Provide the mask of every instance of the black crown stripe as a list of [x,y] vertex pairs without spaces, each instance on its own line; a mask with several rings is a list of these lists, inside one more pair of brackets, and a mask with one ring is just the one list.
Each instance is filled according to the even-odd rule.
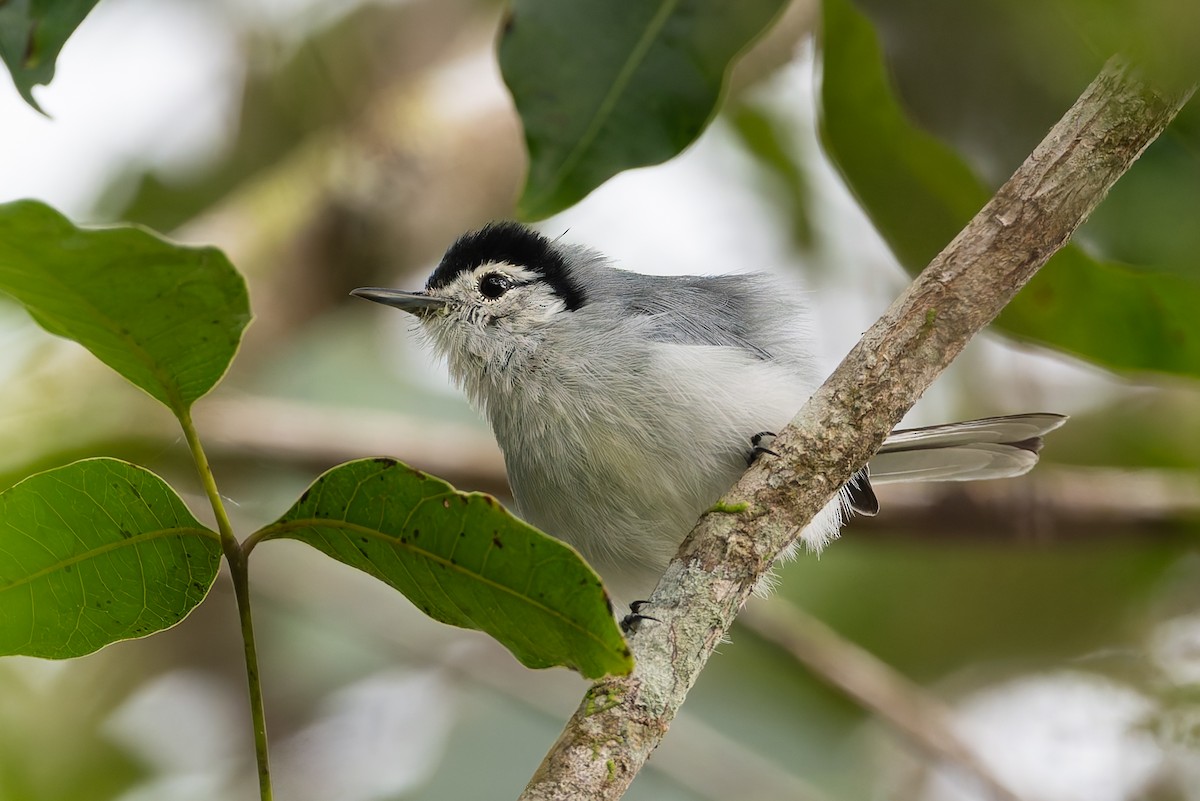
[[427,282],[427,290],[444,287],[453,281],[460,273],[472,270],[487,262],[505,262],[525,268],[539,274],[552,291],[561,298],[567,309],[573,311],[584,305],[586,298],[581,288],[572,280],[562,253],[546,237],[519,223],[506,221],[490,223],[482,228],[462,235],[446,252],[440,263]]

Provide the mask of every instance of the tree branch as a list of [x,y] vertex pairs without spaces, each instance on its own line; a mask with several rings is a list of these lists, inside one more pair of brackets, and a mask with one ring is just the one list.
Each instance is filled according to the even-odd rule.
[[591,687],[520,799],[618,799],[658,744],[712,651],[722,640],[759,578],[812,517],[872,454],[915,401],[976,333],[986,326],[1075,230],[1190,96],[1190,91],[1162,92],[1148,87],[1124,62],[1113,59],[1007,183],[877,321],[772,445],[780,458],[760,460],[689,535],[650,599],[654,622],[647,622],[630,641],[638,663],[631,676],[606,678]]

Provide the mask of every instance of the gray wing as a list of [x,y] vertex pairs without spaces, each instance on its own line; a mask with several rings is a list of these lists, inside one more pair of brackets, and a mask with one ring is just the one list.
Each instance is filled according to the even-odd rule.
[[650,338],[656,341],[684,344],[742,347],[762,359],[770,356],[756,340],[757,328],[753,299],[747,288],[731,276],[684,276],[680,277],[656,277],[638,293],[624,296],[628,314],[648,317]]
[[646,336],[655,341],[687,345],[736,347],[761,360],[774,361],[790,366],[807,385],[817,386],[816,359],[812,354],[804,300],[799,292],[768,274],[754,274],[711,276],[636,276],[636,283],[629,274],[614,270],[605,276],[610,294],[620,306],[620,313],[644,320]]
[[1027,414],[988,418],[944,425],[894,431],[869,464],[871,480],[876,483],[903,481],[955,481],[1010,477],[1024,474],[1036,464],[1042,443],[1041,436],[1064,424],[1066,416],[1048,413]]

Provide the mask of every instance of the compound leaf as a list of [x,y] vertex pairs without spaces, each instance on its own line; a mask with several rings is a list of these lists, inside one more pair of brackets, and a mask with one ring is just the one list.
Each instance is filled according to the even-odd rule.
[[133,226],[83,230],[43,203],[26,200],[0,205],[0,289],[23,303],[36,321],[50,332],[77,341],[135,385],[168,406],[179,417],[220,380],[232,360],[251,314],[244,280],[218,249],[180,246]]
[[159,477],[140,467],[116,459],[100,458],[81,461],[32,476],[0,494],[0,654],[20,654],[59,659],[85,655],[115,641],[149,635],[177,624],[204,598],[217,575],[221,553],[218,535],[197,522],[177,494]]
[[565,665],[592,679],[632,669],[631,654],[613,618],[608,598],[597,576],[571,547],[534,529],[506,512],[495,499],[481,493],[459,493],[445,482],[390,459],[364,459],[337,466],[319,477],[284,516],[252,536],[256,540],[287,538],[299,540],[348,565],[368,573],[403,593],[429,616],[452,625],[485,631],[506,646],[524,665],[536,668]]

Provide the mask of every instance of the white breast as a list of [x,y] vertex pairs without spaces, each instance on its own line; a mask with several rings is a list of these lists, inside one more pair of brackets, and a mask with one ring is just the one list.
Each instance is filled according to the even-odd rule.
[[529,373],[508,404],[493,404],[488,412],[505,460],[519,513],[530,523],[576,547],[598,569],[612,590],[629,600],[645,596],[701,513],[715,502],[745,470],[754,433],[780,430],[812,391],[789,370],[735,348],[654,343],[649,357],[616,359],[611,351],[592,360]]

